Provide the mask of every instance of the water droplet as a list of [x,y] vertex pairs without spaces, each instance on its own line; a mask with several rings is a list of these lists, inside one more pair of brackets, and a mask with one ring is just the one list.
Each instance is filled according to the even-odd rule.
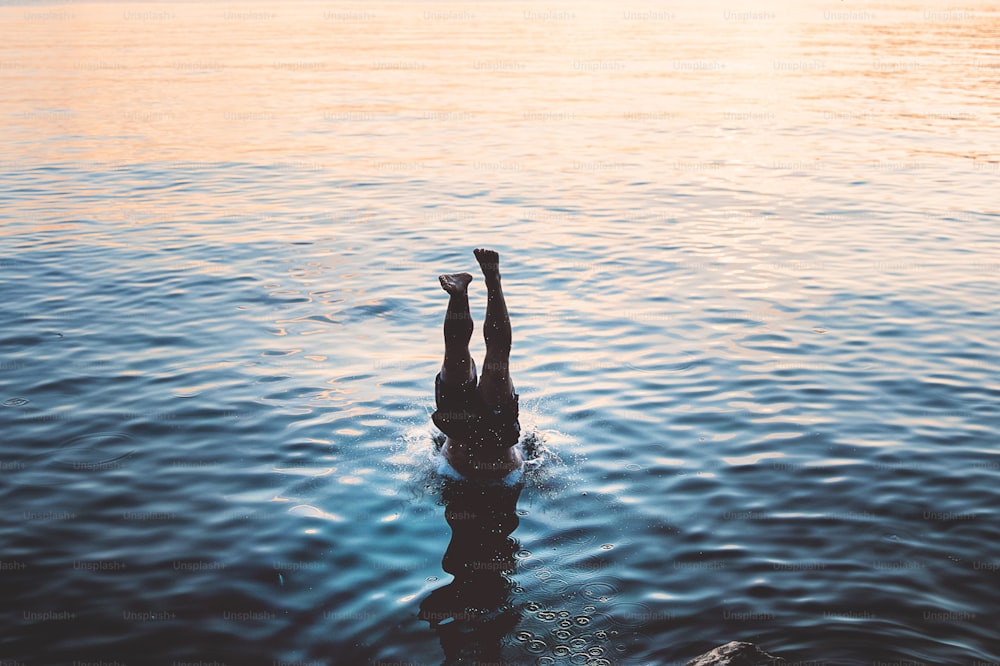
[[829,331],[828,330],[828,329],[821,327],[817,327],[813,328],[814,333],[823,334]]
[[531,612],[535,612],[541,608],[541,605],[536,602],[530,602],[526,605],[526,609]]
[[583,608],[584,612],[588,613],[592,613],[596,611],[596,607],[591,605],[588,605]]
[[542,585],[545,590],[560,593],[564,592],[569,585],[569,584],[565,579],[555,576],[549,576],[543,580]]
[[551,611],[541,611],[537,613],[538,619],[542,621],[547,622],[554,621],[556,618],[556,614]]
[[559,628],[552,631],[553,636],[560,640],[568,640],[572,635],[572,633],[566,629]]
[[591,621],[590,617],[581,615],[582,616],[577,616],[573,618],[573,620],[577,626],[585,626],[589,625]]
[[599,657],[603,656],[604,652],[604,648],[599,646],[595,646],[587,650],[588,654],[593,657]]
[[560,610],[559,612],[558,610],[558,615],[560,618],[564,618],[569,617],[569,612],[566,610]]
[[439,580],[439,577],[435,576],[428,576],[426,579],[427,582],[435,582]]
[[526,559],[531,558],[532,554],[528,549],[523,549],[515,553],[515,557],[519,559]]
[[605,544],[601,546],[602,551],[603,550],[610,550],[616,547],[612,544]]
[[[590,599],[594,599],[606,603],[612,597],[618,594],[618,588],[612,583],[602,580],[600,581],[593,581],[589,583],[585,583],[580,589],[584,596]],[[592,606],[587,607],[596,610]],[[588,609],[584,608],[585,612]]]
[[569,628],[573,626],[573,622],[572,621],[568,619],[564,619],[564,620],[559,621],[558,625],[563,628]]
[[552,651],[554,656],[559,657],[565,657],[569,655],[572,651],[567,645],[556,645]]
[[516,634],[516,639],[522,642],[526,642],[532,640],[534,637],[532,633],[527,631],[521,631]]
[[545,642],[538,639],[534,639],[527,643],[526,649],[530,652],[535,654],[539,654],[547,651],[547,646]]
[[605,640],[608,636],[607,632],[603,631],[597,631],[599,632],[595,632],[595,637],[600,640]]
[[27,398],[23,397],[13,397],[3,401],[2,405],[6,407],[19,407],[29,403],[31,401]]
[[587,640],[581,637],[579,637],[570,641],[570,646],[577,650],[583,650],[587,645]]

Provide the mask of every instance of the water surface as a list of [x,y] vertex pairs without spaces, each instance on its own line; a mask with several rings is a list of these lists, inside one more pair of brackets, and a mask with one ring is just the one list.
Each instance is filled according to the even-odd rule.
[[[973,2],[944,9],[894,0],[876,5],[815,0],[749,10],[735,3],[543,5],[526,3],[36,4],[0,8],[1,280],[0,384],[3,631],[0,657],[25,663],[443,663],[447,642],[420,615],[421,604],[453,579],[441,564],[451,538],[437,458],[430,418],[445,302],[436,274],[474,268],[473,246],[500,250],[514,330],[513,372],[533,466],[517,499],[511,547],[497,571],[517,621],[497,636],[492,657],[516,664],[669,664],[731,639],[750,640],[800,663],[996,664],[998,451],[1000,219],[995,6]],[[480,279],[472,285],[472,308],[480,322],[486,295]]]

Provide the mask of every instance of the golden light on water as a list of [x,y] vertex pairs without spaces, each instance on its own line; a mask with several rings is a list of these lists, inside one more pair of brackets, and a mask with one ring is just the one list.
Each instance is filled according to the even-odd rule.
[[[33,102],[27,110],[17,95],[2,102],[21,141],[14,142],[12,157],[65,149],[23,139],[60,129],[78,158],[113,164],[145,159],[175,161],[259,161],[313,169],[335,178],[346,174],[397,175],[532,172],[573,182],[592,172],[618,171],[629,177],[681,170],[699,181],[712,178],[710,163],[753,164],[763,159],[810,161],[799,138],[786,132],[800,122],[892,122],[934,130],[943,114],[967,114],[989,99],[988,84],[995,72],[988,40],[998,26],[987,6],[967,9],[970,20],[931,20],[938,14],[903,3],[886,3],[877,10],[843,3],[838,11],[778,3],[750,11],[737,3],[688,3],[669,9],[647,4],[573,5],[389,3],[370,10],[356,5],[248,3],[244,5],[173,3],[169,4],[92,4],[0,8],[0,26],[5,26],[4,78]],[[718,125],[717,136],[695,155],[671,155],[672,134],[706,121]],[[884,97],[852,99],[851,82],[857,75],[885,79]],[[442,136],[434,146],[407,140],[399,126],[420,118],[429,133]],[[496,125],[498,141],[484,143],[478,128]],[[709,34],[691,34],[707,17],[717,29]],[[774,130],[733,133],[732,127]],[[829,108],[839,98],[850,105]],[[953,81],[972,82],[956,90]]]

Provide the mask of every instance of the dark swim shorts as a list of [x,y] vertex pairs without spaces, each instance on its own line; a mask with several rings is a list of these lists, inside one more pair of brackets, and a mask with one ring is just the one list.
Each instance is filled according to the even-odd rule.
[[432,419],[437,428],[450,437],[463,441],[498,448],[508,448],[517,444],[520,436],[518,393],[512,393],[511,398],[495,410],[485,404],[478,391],[476,377],[462,385],[445,384],[439,372],[435,380],[436,411],[432,415]]

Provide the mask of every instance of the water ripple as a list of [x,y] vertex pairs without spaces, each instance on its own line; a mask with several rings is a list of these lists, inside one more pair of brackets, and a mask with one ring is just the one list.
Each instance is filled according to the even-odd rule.
[[[446,298],[435,276],[476,267],[470,248],[490,244],[501,252],[514,332],[512,375],[521,397],[522,450],[528,462],[516,516],[509,600],[522,616],[487,660],[515,663],[681,663],[721,640],[748,636],[795,662],[997,662],[990,591],[996,587],[997,422],[998,232],[995,198],[997,127],[986,117],[996,17],[977,8],[962,18],[889,2],[866,21],[833,0],[818,0],[771,18],[738,8],[573,8],[573,17],[531,6],[477,6],[471,18],[442,4],[343,11],[290,3],[279,12],[136,5],[123,14],[74,5],[77,20],[20,8],[4,59],[7,162],[0,163],[3,301],[0,484],[4,598],[22,614],[7,623],[6,653],[30,663],[140,662],[152,651],[177,663],[439,663],[452,643],[417,618],[421,600],[452,581],[442,562],[451,540],[439,467],[442,437],[430,424]],[[469,290],[476,326],[471,353],[481,363],[485,291],[479,278]],[[761,51],[760,36],[776,27],[786,36]],[[74,47],[76,58],[52,57],[53,43]],[[95,93],[65,96],[68,79]],[[583,26],[593,58],[577,48]]]

